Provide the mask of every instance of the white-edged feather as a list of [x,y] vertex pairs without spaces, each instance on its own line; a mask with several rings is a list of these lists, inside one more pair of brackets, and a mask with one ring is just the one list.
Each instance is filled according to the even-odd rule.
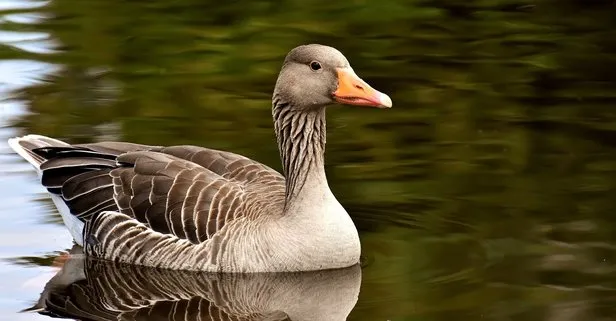
[[28,141],[33,143],[37,143],[41,145],[41,147],[52,146],[45,141],[53,141],[60,146],[70,146],[70,145],[62,141],[52,138],[40,135],[33,134],[29,134],[21,137],[16,137],[8,139],[8,145],[19,155],[23,158],[29,163],[34,166],[39,176],[41,175],[40,167],[41,163],[26,151],[19,143],[21,141]]
[[[31,134],[20,137],[10,138],[8,141],[8,145],[19,155],[23,158],[35,168],[40,179],[42,172],[39,167],[43,164],[24,149],[19,142],[26,141],[41,147],[52,146],[47,142],[51,141],[55,143],[55,146],[71,146],[63,141],[41,135]],[[75,215],[71,214],[70,210],[64,201],[61,196],[49,193],[50,197],[57,208],[61,216],[64,223],[77,244],[83,247],[83,238],[82,234],[84,226],[84,223],[78,219]]]

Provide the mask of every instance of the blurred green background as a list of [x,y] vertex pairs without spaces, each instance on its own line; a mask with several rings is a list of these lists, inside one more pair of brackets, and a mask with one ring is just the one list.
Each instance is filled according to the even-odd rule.
[[114,139],[153,144],[192,144],[238,152],[280,170],[271,117],[271,93],[283,59],[290,49],[300,44],[319,43],[335,46],[345,54],[358,74],[375,88],[390,95],[395,105],[390,111],[337,106],[328,110],[327,171],[331,188],[359,227],[366,264],[359,302],[348,320],[606,320],[614,318],[616,289],[616,2],[605,0],[380,0],[323,1],[319,0],[246,1],[172,0],[53,0],[38,9],[8,9],[3,14],[30,13],[45,17],[35,23],[1,22],[3,31],[47,33],[55,45],[50,52],[34,53],[6,44],[0,47],[0,60],[27,59],[54,64],[59,70],[36,83],[11,93],[10,98],[25,103],[28,113],[13,123],[21,132],[49,135],[75,143]]

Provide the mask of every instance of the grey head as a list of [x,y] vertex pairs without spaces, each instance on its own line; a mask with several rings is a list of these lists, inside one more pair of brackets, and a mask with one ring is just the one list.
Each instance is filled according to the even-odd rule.
[[356,75],[345,56],[338,50],[332,47],[316,44],[297,46],[287,54],[278,78],[274,92],[274,100],[279,99],[288,104],[293,108],[302,109],[310,109],[322,107],[336,103],[369,106],[384,108],[390,108],[392,104],[390,97],[374,89],[364,81]]

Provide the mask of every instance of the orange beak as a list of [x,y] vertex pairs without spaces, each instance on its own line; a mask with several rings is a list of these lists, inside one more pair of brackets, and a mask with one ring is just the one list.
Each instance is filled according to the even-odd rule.
[[364,81],[356,75],[354,71],[350,68],[337,68],[338,82],[338,88],[333,94],[335,100],[340,103],[344,104],[355,105],[369,106],[381,108],[391,108],[392,102],[389,96],[374,89]]

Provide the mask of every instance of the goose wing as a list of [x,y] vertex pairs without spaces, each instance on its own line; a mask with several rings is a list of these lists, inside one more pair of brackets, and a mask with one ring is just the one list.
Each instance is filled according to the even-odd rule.
[[[263,164],[233,153],[193,146],[180,146],[160,147],[117,142],[100,143],[63,146],[48,146],[32,149],[33,153],[44,160],[40,165],[43,183],[51,193],[60,194],[73,215],[86,223],[95,214],[105,211],[118,211],[136,220],[155,232],[172,235],[198,244],[210,238],[227,223],[241,216],[251,217],[263,212],[274,212],[284,204],[284,178],[279,173]],[[262,211],[262,206],[267,207],[268,211]]]

